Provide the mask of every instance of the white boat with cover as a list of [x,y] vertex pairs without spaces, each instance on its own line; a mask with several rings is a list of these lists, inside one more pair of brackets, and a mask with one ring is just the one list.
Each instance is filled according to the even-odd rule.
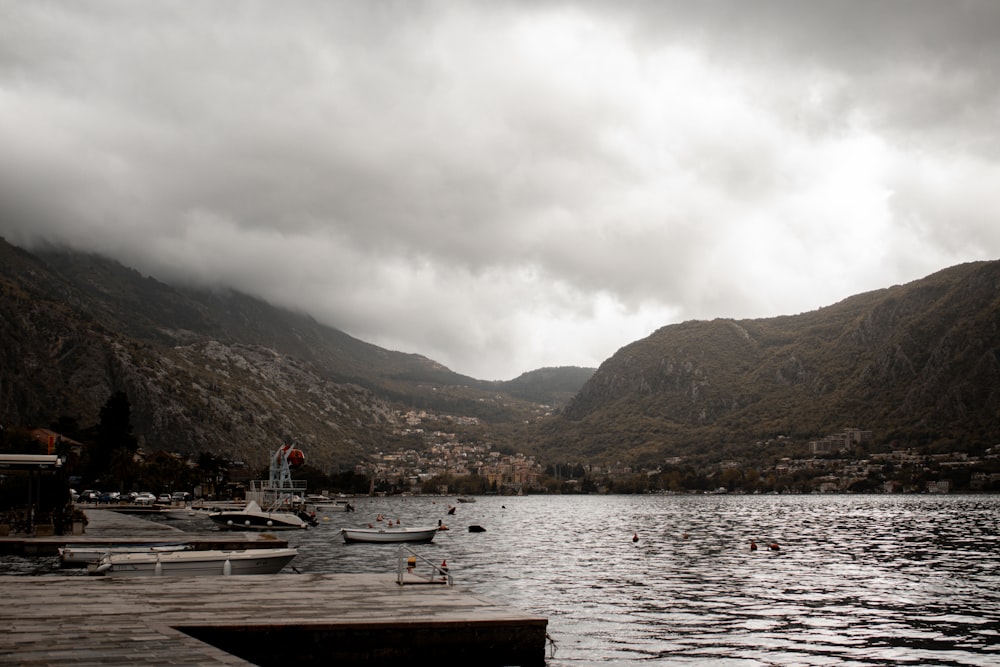
[[258,530],[265,531],[299,529],[305,529],[315,524],[311,517],[303,512],[279,511],[271,511],[262,509],[256,502],[251,500],[244,508],[240,509],[218,511],[209,513],[208,517],[223,530]]
[[346,543],[402,543],[406,542],[417,543],[430,543],[439,530],[437,526],[429,527],[401,527],[345,528],[340,529]]
[[110,576],[216,576],[273,574],[278,572],[297,555],[297,549],[293,548],[227,550],[190,550],[171,552],[106,554],[98,562],[87,565],[88,574]]

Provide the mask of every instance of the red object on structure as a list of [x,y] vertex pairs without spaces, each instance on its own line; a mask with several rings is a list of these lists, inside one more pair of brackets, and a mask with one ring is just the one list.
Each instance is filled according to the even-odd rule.
[[288,465],[294,467],[303,465],[305,461],[304,453],[295,447],[288,452],[287,457]]

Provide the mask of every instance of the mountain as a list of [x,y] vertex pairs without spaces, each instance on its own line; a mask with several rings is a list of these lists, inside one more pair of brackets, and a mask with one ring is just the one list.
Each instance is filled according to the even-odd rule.
[[602,364],[560,415],[544,425],[539,445],[547,457],[606,461],[625,460],[653,464],[675,456],[714,461],[754,454],[761,443],[783,436],[805,441],[853,427],[872,431],[875,443],[951,452],[1000,443],[1000,261],[961,264],[908,284],[861,294],[813,312],[770,319],[693,321],[663,327],[645,339],[627,345]]
[[499,383],[499,388],[514,397],[537,403],[549,405],[563,405],[572,399],[584,384],[596,371],[592,368],[570,367],[547,367],[525,373],[512,380]]
[[97,423],[100,408],[114,392],[124,391],[130,400],[134,431],[144,449],[224,455],[260,464],[277,443],[294,437],[315,465],[327,469],[351,467],[377,451],[414,446],[402,415],[413,410],[464,418],[438,421],[462,440],[535,455],[540,461],[657,466],[675,457],[705,464],[739,458],[753,461],[782,454],[768,442],[804,443],[851,427],[873,432],[872,447],[914,447],[929,452],[976,451],[1000,442],[1000,261],[955,265],[917,281],[857,295],[809,313],[764,319],[693,321],[666,326],[618,351],[598,368],[541,368],[502,383],[462,376],[421,355],[381,349],[312,319],[231,290],[208,291],[169,285],[102,257],[54,249],[26,251],[0,240],[0,423],[41,427],[67,417],[85,427]]
[[131,404],[133,427],[145,448],[194,454],[205,450],[261,463],[269,449],[288,438],[298,439],[317,466],[350,466],[398,439],[397,413],[407,409],[428,409],[496,422],[521,422],[543,410],[530,395],[566,402],[587,377],[574,369],[552,369],[532,383],[508,383],[522,398],[506,393],[506,383],[481,381],[458,374],[421,355],[385,350],[321,324],[305,314],[288,311],[232,290],[206,291],[168,285],[99,256],[54,249],[28,252],[0,240],[0,420],[7,424],[46,425],[63,416],[75,419],[84,427],[96,422],[100,408],[114,391],[125,391]]

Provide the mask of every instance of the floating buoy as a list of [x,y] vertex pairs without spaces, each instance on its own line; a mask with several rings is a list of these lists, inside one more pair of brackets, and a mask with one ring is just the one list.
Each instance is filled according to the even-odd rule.
[[638,542],[639,540],[637,533],[638,532],[634,533],[632,540],[634,542]]
[[442,565],[438,568],[442,575],[442,579],[447,579],[448,572],[448,568],[446,560],[442,560]]
[[245,520],[244,525],[246,526],[250,526],[251,523],[249,519],[247,520]]
[[271,527],[273,524],[271,520],[268,520],[266,524],[269,527]]
[[776,551],[780,549],[780,546],[775,542],[773,542],[769,544],[769,549],[773,551]]
[[408,557],[407,562],[407,568],[410,572],[411,571],[415,568],[416,564],[416,557],[412,555]]
[[227,520],[227,522],[228,527],[233,525],[233,521],[231,519]]
[[750,543],[750,550],[753,551],[757,550],[758,547],[757,546],[754,540],[751,540]]

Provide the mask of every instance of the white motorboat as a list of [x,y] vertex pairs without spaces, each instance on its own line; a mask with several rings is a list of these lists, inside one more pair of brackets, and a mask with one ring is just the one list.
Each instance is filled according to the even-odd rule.
[[167,507],[160,510],[160,515],[167,519],[176,520],[187,520],[197,518],[208,518],[212,512],[229,511],[238,511],[243,510],[247,505],[243,502],[234,503],[232,502],[225,502],[221,503],[213,502],[209,503],[201,502],[196,504],[192,503],[182,506]]
[[209,513],[208,517],[223,530],[260,530],[265,531],[295,529],[304,529],[311,525],[316,525],[315,520],[304,512],[276,511],[263,510],[256,502],[251,500],[244,508],[240,509],[225,510]]
[[273,574],[278,572],[297,555],[297,548],[266,548],[261,549],[227,550],[188,550],[171,552],[106,554],[98,562],[87,565],[88,574],[111,576],[216,576]]
[[104,556],[110,554],[133,553],[166,553],[191,549],[193,545],[180,543],[149,543],[147,544],[68,544],[58,549],[61,567],[67,568],[76,567],[82,567],[98,561]]
[[431,542],[439,529],[436,525],[431,527],[400,527],[342,528],[341,532],[346,543],[399,543],[403,542],[420,543],[427,543]]
[[306,504],[314,507],[317,512],[351,512],[355,510],[353,505],[347,498],[336,498],[332,499],[326,496],[316,495],[306,496],[305,500]]

